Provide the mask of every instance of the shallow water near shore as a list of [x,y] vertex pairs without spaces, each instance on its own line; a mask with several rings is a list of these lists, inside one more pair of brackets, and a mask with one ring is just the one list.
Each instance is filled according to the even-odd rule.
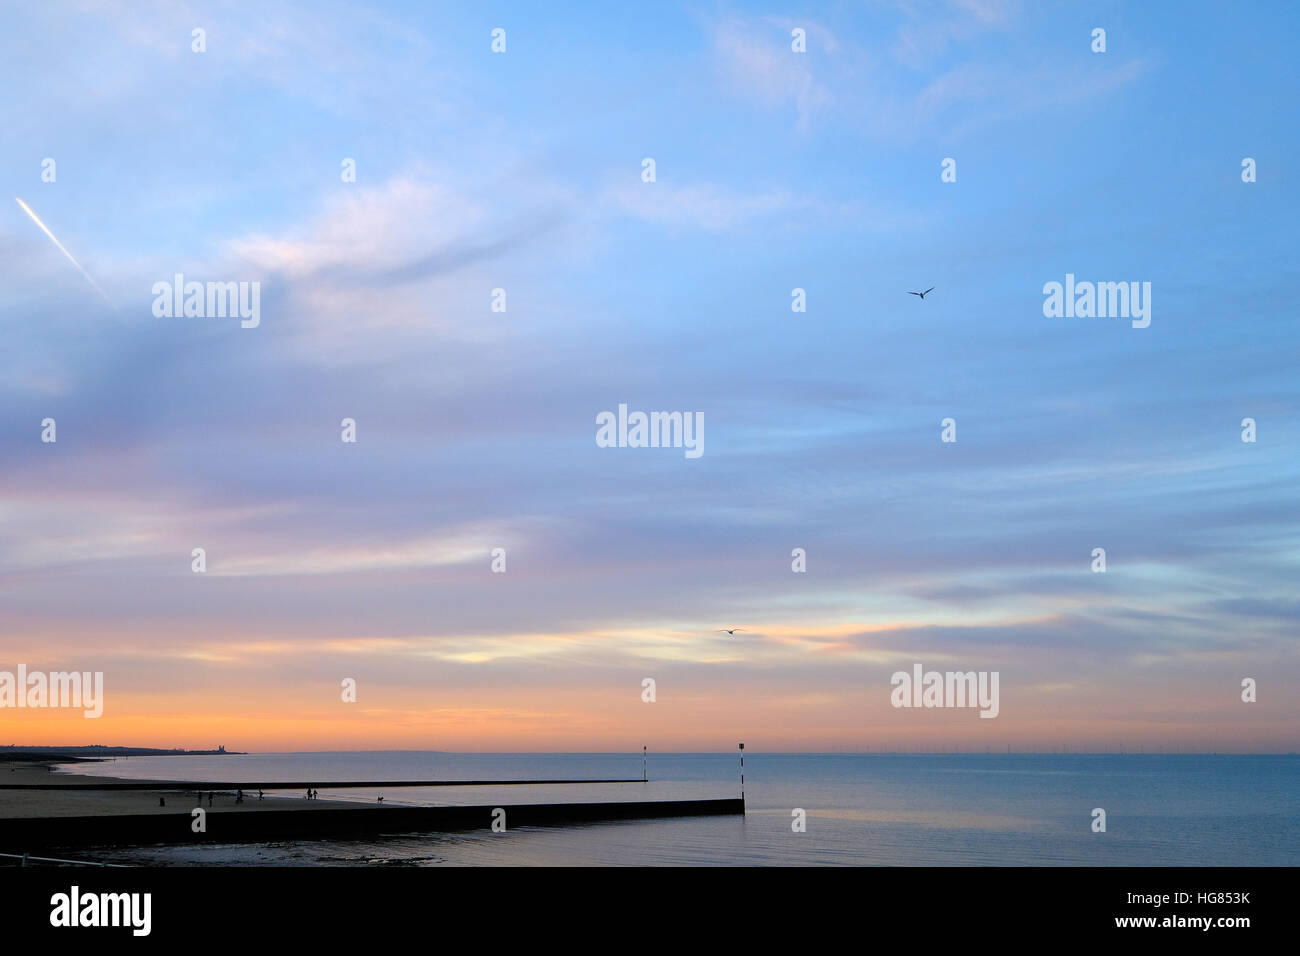
[[[785,755],[745,753],[747,815],[605,823],[580,826],[421,834],[364,840],[117,849],[82,853],[86,859],[153,865],[886,865],[1098,865],[1275,866],[1300,864],[1300,757],[1292,755],[1006,755],[948,754]],[[140,779],[319,780],[322,799],[428,805],[688,799],[738,796],[739,770],[736,754],[660,754],[649,757],[649,783],[641,783],[641,754],[461,754],[407,751],[235,755],[216,757],[136,757],[67,768],[78,773]],[[595,778],[634,777],[634,783],[413,789],[329,790],[328,780]],[[1105,808],[1107,832],[1092,833],[1092,810]],[[795,809],[806,811],[807,832],[792,831]]]

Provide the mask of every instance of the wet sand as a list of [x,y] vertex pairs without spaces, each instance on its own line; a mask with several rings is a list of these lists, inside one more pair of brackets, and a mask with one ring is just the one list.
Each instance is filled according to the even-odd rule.
[[[259,802],[255,789],[251,794],[246,790],[243,804],[235,804],[235,792],[216,792],[210,808],[205,793],[201,805],[197,802],[194,792],[172,791],[90,791],[60,792],[53,790],[0,790],[0,819],[173,813],[200,805],[209,813],[238,813],[249,810],[285,810],[341,808],[366,808],[368,804],[350,801],[306,800],[303,794],[269,793]],[[76,783],[149,782],[120,778],[51,771],[52,764],[0,764],[0,784],[48,784],[52,786]],[[166,799],[166,806],[159,806],[159,797]]]

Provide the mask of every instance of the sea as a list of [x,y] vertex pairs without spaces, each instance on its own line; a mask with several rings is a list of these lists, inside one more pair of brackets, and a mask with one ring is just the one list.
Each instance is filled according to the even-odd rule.
[[[741,771],[737,754],[651,753],[643,764],[643,754],[476,754],[415,751],[135,757],[65,767],[70,772],[141,779],[252,781],[319,779],[321,799],[404,805],[487,805],[507,807],[507,831],[427,833],[360,840],[124,848],[80,854],[95,861],[148,865],[411,866],[497,865],[516,866],[732,865],[787,866],[1294,866],[1300,864],[1300,757],[1293,755],[1119,754],[744,754],[746,814],[727,816],[612,822],[560,827],[509,828],[510,803],[664,800],[739,796]],[[331,790],[326,781],[601,778],[635,778],[635,782],[582,785]],[[1105,832],[1095,832],[1096,809],[1105,810]]]

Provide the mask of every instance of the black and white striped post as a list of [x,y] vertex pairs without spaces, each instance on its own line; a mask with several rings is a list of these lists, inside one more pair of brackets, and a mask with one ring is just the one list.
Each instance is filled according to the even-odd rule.
[[740,792],[742,803],[743,805],[744,797],[744,745],[742,741],[738,746],[739,748],[740,770]]

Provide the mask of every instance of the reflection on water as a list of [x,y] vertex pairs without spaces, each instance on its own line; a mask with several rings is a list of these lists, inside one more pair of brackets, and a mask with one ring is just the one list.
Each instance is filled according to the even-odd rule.
[[[711,817],[448,834],[423,834],[369,841],[136,849],[101,852],[96,858],[142,863],[320,865],[1054,865],[1295,865],[1300,863],[1300,837],[1293,823],[1300,810],[1300,759],[1293,756],[1167,755],[767,755],[746,753],[747,817]],[[652,755],[649,783],[332,791],[324,781],[352,779],[488,779],[641,777],[641,755],[482,755],[394,752],[141,758],[74,768],[78,772],[145,778],[251,780],[272,778],[322,780],[321,797],[424,805],[679,799],[735,796],[739,788],[736,755]],[[1093,807],[1106,808],[1108,833],[1090,832]],[[807,811],[807,832],[792,832],[791,811]]]

